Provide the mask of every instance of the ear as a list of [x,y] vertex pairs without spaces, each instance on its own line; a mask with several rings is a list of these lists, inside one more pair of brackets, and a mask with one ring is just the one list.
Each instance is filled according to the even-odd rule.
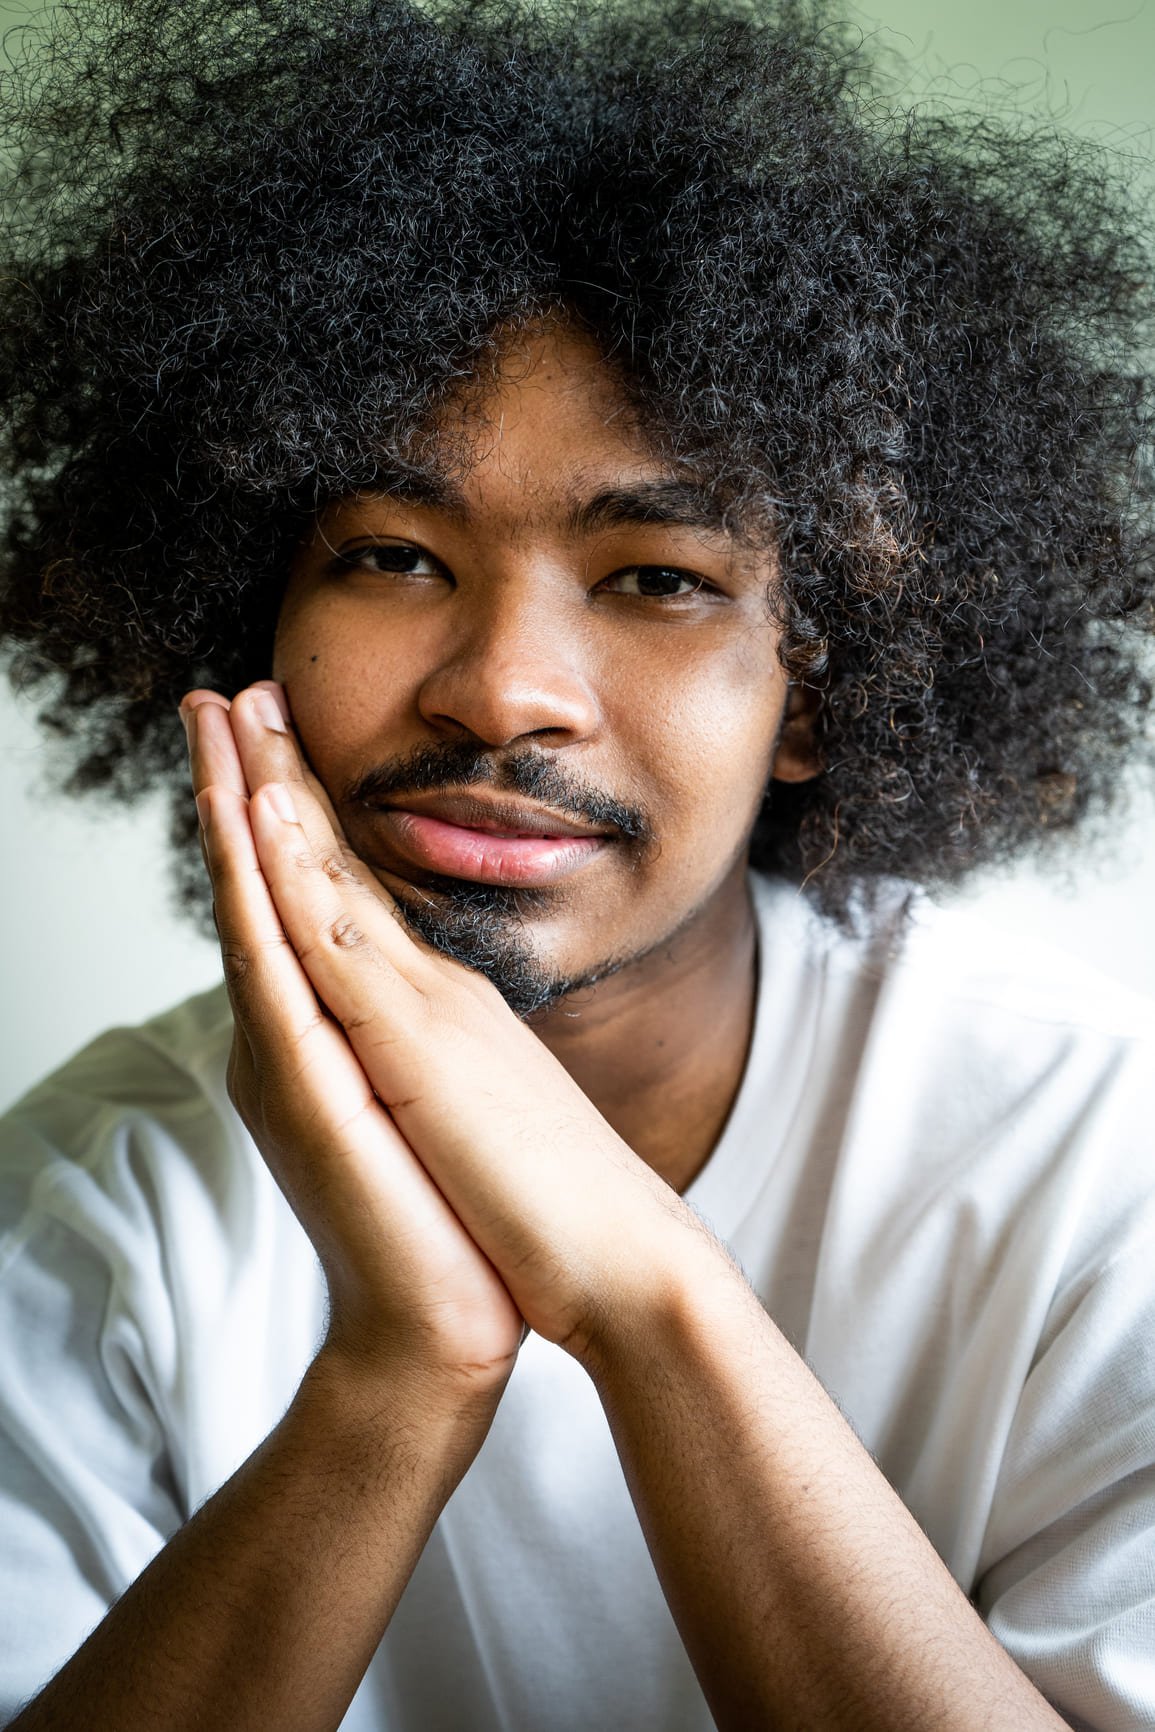
[[791,682],[788,689],[786,706],[771,770],[771,779],[789,783],[800,783],[812,779],[821,772],[822,766],[815,738],[815,726],[822,704],[821,692],[803,684]]

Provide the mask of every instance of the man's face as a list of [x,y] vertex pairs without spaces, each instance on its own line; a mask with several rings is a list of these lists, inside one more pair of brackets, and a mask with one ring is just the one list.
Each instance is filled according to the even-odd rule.
[[[488,974],[523,1016],[656,950],[674,933],[740,891],[747,842],[770,772],[788,692],[766,599],[773,561],[727,533],[705,498],[640,439],[611,371],[586,337],[552,325],[513,344],[495,381],[443,415],[470,456],[458,479],[347,499],[327,509],[295,560],[277,631],[273,674],[286,685],[301,740],[353,845],[422,936]],[[783,746],[775,770],[793,780],[813,772],[803,756]]]

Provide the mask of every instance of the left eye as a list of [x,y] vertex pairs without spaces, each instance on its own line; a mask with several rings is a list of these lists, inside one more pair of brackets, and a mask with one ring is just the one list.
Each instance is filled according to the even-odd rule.
[[436,571],[436,563],[429,554],[416,545],[405,543],[389,543],[379,542],[343,550],[338,556],[340,565],[346,569],[360,568],[381,573],[429,575]]
[[605,581],[605,587],[612,586],[616,593],[649,598],[675,598],[701,591],[706,587],[703,579],[694,573],[658,566],[636,566],[619,571]]

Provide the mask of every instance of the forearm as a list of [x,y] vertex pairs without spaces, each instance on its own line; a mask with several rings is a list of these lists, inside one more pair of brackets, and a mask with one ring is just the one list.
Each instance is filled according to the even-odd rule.
[[741,1732],[752,1726],[885,1732],[1060,1727],[1062,1723],[986,1629],[913,1519],[804,1364],[775,1329],[737,1272],[714,1250],[694,1282],[684,1281],[643,1328],[604,1337],[590,1363],[662,1586],[719,1729]]
[[415,1379],[388,1386],[327,1362],[322,1354],[279,1426],[227,1484],[178,1532],[60,1673],[11,1725],[15,1732],[174,1732],[219,1725],[235,1732],[319,1732],[339,1725],[441,1510],[486,1434],[496,1396],[454,1412]]

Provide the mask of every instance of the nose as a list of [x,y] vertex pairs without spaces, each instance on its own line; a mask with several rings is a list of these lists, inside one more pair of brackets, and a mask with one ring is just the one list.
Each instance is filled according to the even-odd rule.
[[538,744],[559,747],[587,739],[597,730],[599,714],[580,625],[554,584],[531,571],[475,587],[460,586],[447,613],[447,635],[436,663],[420,685],[417,704],[424,720],[437,731],[461,738],[464,733],[496,749],[532,737]]

